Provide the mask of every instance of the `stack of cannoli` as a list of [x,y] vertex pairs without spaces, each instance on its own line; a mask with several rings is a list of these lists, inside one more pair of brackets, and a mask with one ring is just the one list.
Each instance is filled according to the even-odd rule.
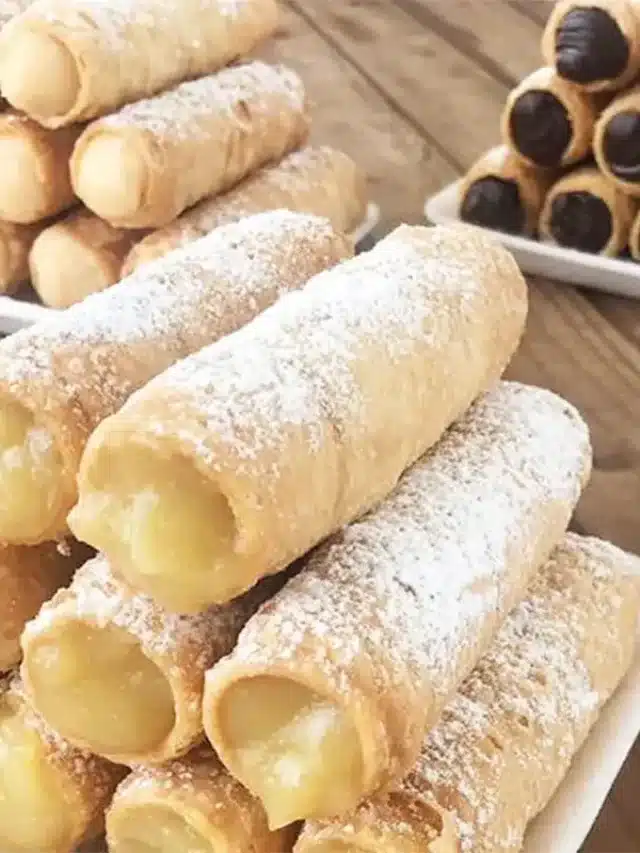
[[640,6],[636,0],[557,0],[542,37],[542,58],[545,65],[528,76],[509,94],[502,117],[502,144],[483,155],[467,172],[460,189],[460,216],[465,222],[515,235],[540,239],[551,244],[608,257],[628,257],[640,261],[640,88]]
[[[279,209],[230,220],[209,208],[204,236],[188,218],[165,232],[173,249],[163,257],[139,257],[130,276],[43,322],[0,342],[0,537],[8,554],[35,555],[56,542],[93,549],[75,572],[14,620],[25,624],[0,697],[0,848],[23,853],[66,853],[104,831],[108,851],[280,853],[405,853],[519,850],[531,819],[545,807],[633,659],[640,606],[639,561],[608,544],[566,533],[591,470],[589,431],[576,409],[549,391],[501,380],[526,326],[527,288],[512,255],[479,228],[399,227],[368,252],[354,256],[352,242],[325,217]],[[336,217],[348,217],[353,196],[331,196]],[[274,173],[262,172],[257,186],[270,187]]]
[[0,177],[0,293],[16,294],[28,280],[36,297],[49,307],[64,309],[117,282],[139,266],[205,234],[217,226],[262,211],[282,208],[324,216],[338,229],[353,233],[366,217],[366,180],[354,162],[341,151],[309,145],[310,115],[303,82],[292,69],[251,59],[254,49],[276,31],[278,12],[275,0],[117,0],[114,4],[93,0],[0,0],[0,155],[7,166]]

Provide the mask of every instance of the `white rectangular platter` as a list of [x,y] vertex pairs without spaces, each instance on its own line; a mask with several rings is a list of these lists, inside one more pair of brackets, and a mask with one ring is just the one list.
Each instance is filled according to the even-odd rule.
[[[491,232],[512,252],[523,272],[582,287],[604,291],[617,295],[640,299],[640,263],[617,259],[609,259],[499,232]],[[436,195],[428,199],[425,205],[425,216],[432,224],[444,224],[460,222],[458,196],[460,185],[460,181],[448,185]]]
[[[38,301],[37,297],[30,288],[25,288],[17,295],[12,297],[0,295],[0,335],[7,335],[59,313],[56,309],[47,308]],[[353,238],[357,244],[370,234],[380,221],[380,209],[377,204],[369,203],[366,218],[353,234]]]

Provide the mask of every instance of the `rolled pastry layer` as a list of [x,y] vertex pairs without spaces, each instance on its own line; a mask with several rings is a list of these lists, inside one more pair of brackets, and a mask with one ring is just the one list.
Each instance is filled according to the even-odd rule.
[[115,226],[134,227],[159,227],[168,224],[186,209],[205,197],[227,190],[255,169],[279,158],[305,141],[310,128],[303,85],[299,77],[288,68],[253,62],[224,70],[215,75],[188,82],[153,98],[126,106],[118,113],[90,124],[77,143],[71,162],[72,181],[76,192],[89,209]]
[[23,115],[10,111],[0,114],[0,160],[8,165],[0,171],[0,218],[12,222],[24,224],[34,223],[68,208],[74,203],[75,197],[71,184],[69,162],[74,145],[82,131],[81,127],[75,126],[54,131],[45,129]]
[[25,623],[36,615],[42,605],[61,587],[69,583],[75,570],[91,554],[90,550],[76,542],[67,548],[51,543],[29,547],[0,546],[0,672],[6,671],[21,661],[20,639]]
[[137,767],[118,788],[107,814],[107,838],[110,853],[130,853],[134,850],[152,850],[156,853],[217,853],[221,851],[250,851],[254,853],[287,853],[292,849],[298,830],[297,826],[274,831],[269,830],[265,814],[259,802],[224,769],[211,750],[203,747],[191,753],[185,758],[160,767]]
[[271,209],[282,208],[327,217],[338,232],[350,233],[365,219],[367,205],[365,178],[358,167],[346,154],[327,147],[310,147],[291,153],[275,165],[267,167],[249,177],[225,194],[206,199],[180,216],[177,220],[147,236],[134,246],[125,261],[122,272],[125,276],[143,264],[162,256],[203,236],[218,227],[246,216]]
[[505,143],[528,163],[541,168],[558,168],[576,163],[583,159],[590,151],[598,110],[593,97],[568,83],[555,73],[553,68],[545,67],[537,70],[524,79],[509,95],[502,115],[502,135]]
[[638,206],[638,201],[623,193],[595,167],[584,167],[563,177],[549,190],[540,220],[540,237],[562,246],[583,251],[614,257],[621,254],[628,244],[631,229]]
[[13,18],[22,12],[33,3],[33,0],[0,0],[0,31]]
[[640,17],[637,0],[560,0],[552,9],[542,40],[542,53],[547,64],[554,67],[559,75],[573,85],[588,91],[615,91],[621,89],[635,78],[640,70]]
[[225,607],[213,608],[202,614],[187,616],[167,613],[148,598],[134,592],[115,578],[107,560],[101,555],[79,569],[68,589],[60,590],[25,628],[21,641],[24,655],[22,675],[30,700],[49,725],[75,745],[122,764],[157,764],[182,755],[203,738],[202,705],[205,671],[232,649],[242,626],[262,602],[277,589],[275,578]]
[[178,360],[242,326],[287,291],[299,288],[313,275],[351,254],[353,246],[323,219],[281,211],[257,215],[229,225],[70,308],[53,319],[20,332],[0,342],[0,539],[14,544],[43,542],[65,534],[67,514],[77,497],[76,473],[87,438],[101,420],[119,409],[129,395]]
[[463,221],[482,227],[513,234],[531,236],[537,232],[538,223],[545,196],[553,177],[552,173],[525,164],[506,146],[500,146],[492,149],[475,162],[465,177],[460,192],[460,216]]
[[248,53],[275,30],[277,22],[276,0],[208,0],[165,0],[160,4],[155,0],[110,0],[106,3],[89,0],[37,0],[26,12],[13,20],[3,31],[0,40],[0,90],[10,102],[45,126],[54,128],[108,113],[125,104],[156,94],[181,81],[206,75]]
[[42,229],[43,224],[23,225],[0,221],[0,293],[13,294],[19,285],[29,277],[29,267],[28,263],[29,253],[34,241]]
[[66,308],[81,301],[89,295],[104,290],[122,279],[122,265],[130,250],[147,232],[115,228],[86,210],[80,209],[44,229],[34,242],[29,258],[29,265],[32,284],[44,304],[56,308]]
[[92,839],[101,833],[104,825],[104,814],[115,788],[125,775],[124,769],[77,749],[53,732],[25,700],[20,682],[15,679],[6,684],[0,699],[0,848],[13,853],[70,853],[84,839]]
[[623,191],[640,198],[640,85],[617,97],[602,114],[596,126],[594,138],[594,153],[596,161],[604,175]]
[[300,818],[331,817],[357,805],[363,798],[400,780],[416,760],[425,731],[436,722],[447,700],[471,670],[511,608],[521,599],[531,578],[564,533],[590,469],[588,429],[575,410],[552,393],[507,382],[484,396],[404,478],[381,506],[319,548],[299,575],[247,624],[232,654],[207,673],[203,717],[206,734],[228,769],[264,802],[272,827]]
[[333,822],[306,824],[295,853],[361,853],[494,853],[499,850],[521,851],[526,826],[547,805],[599,714],[631,663],[637,636],[638,595],[636,581],[623,572],[640,573],[640,561],[599,540],[582,538],[569,534],[530,586],[527,598],[511,614],[489,650],[449,704],[435,729],[425,739],[418,762],[400,786],[361,805],[355,812]]
[[369,252],[338,266],[331,274],[316,276],[298,295],[284,298],[240,332],[180,363],[149,385],[90,438],[79,473],[79,500],[68,521],[78,537],[107,552],[127,580],[173,610],[194,611],[231,599],[262,577],[279,571],[333,531],[362,514],[391,491],[404,469],[433,444],[481,391],[497,380],[518,344],[526,316],[526,287],[512,256],[480,230],[464,227],[436,229],[402,226]]

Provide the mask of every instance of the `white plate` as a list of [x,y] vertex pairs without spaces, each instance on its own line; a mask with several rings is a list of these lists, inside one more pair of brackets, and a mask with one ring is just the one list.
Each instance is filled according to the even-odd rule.
[[[632,261],[605,258],[528,239],[497,232],[492,232],[512,253],[524,272],[572,284],[577,286],[604,291],[618,295],[640,299],[640,265]],[[460,221],[458,194],[461,181],[446,186],[441,192],[427,200],[424,211],[427,219],[434,224],[446,224]]]
[[[11,297],[0,295],[0,335],[7,335],[57,314],[58,310],[45,307],[39,302],[36,294],[26,286],[18,295]],[[371,233],[380,220],[380,209],[377,204],[369,203],[365,220],[354,232],[354,240],[358,243]]]

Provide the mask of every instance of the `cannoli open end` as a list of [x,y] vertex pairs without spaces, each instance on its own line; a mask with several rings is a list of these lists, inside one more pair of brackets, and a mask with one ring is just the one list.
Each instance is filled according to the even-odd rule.
[[334,816],[356,806],[362,791],[363,764],[357,729],[345,712],[307,687],[283,677],[255,676],[236,681],[222,694],[217,707],[219,728],[232,771],[249,790],[263,802],[272,831],[303,818]]
[[47,632],[33,639],[25,651],[24,667],[37,708],[51,726],[65,737],[96,752],[116,759],[120,756],[141,755],[158,747],[172,731],[175,721],[175,708],[170,684],[156,664],[145,655],[137,640],[122,629],[109,625],[100,629],[79,621],[67,621],[58,626],[50,626]]
[[23,31],[7,40],[0,66],[0,84],[3,94],[12,105],[30,115],[45,119],[52,119],[66,115],[75,106],[80,90],[80,81],[75,60],[68,48],[53,35],[34,31]]
[[116,221],[136,215],[143,206],[149,179],[146,159],[140,147],[136,136],[113,134],[102,132],[88,141],[77,157],[73,171],[75,191],[88,208],[107,221]]
[[24,723],[20,715],[16,714],[8,702],[0,702],[0,848],[7,853],[28,853],[35,850],[46,851],[68,849],[73,845],[74,828],[70,819],[70,805],[63,794],[55,769],[48,761],[43,744],[37,731]]
[[189,853],[232,853],[222,838],[219,845],[214,848],[194,826],[181,814],[169,805],[159,805],[142,802],[136,805],[132,805],[109,817],[108,826],[109,849],[114,853],[176,853],[176,851],[189,851]]
[[133,587],[146,593],[169,611],[185,613],[201,612],[213,604],[224,603],[244,591],[253,581],[245,567],[248,580],[243,580],[241,560],[234,554],[235,520],[228,502],[222,493],[212,488],[196,470],[175,457],[162,458],[144,448],[136,447],[134,452],[125,447],[104,454],[91,473],[91,487],[81,489],[79,502],[69,515],[69,524],[76,536],[108,554],[119,572]]
[[47,185],[43,186],[41,156],[31,143],[17,135],[7,135],[0,139],[0,163],[11,163],[11,168],[3,171],[0,198],[0,217],[6,220],[23,224],[33,223],[50,212],[42,207],[46,205]]
[[36,543],[52,537],[51,525],[61,510],[61,503],[64,498],[61,487],[63,464],[62,458],[50,433],[45,427],[39,425],[27,408],[13,401],[3,399],[0,403],[0,540],[11,543]]

